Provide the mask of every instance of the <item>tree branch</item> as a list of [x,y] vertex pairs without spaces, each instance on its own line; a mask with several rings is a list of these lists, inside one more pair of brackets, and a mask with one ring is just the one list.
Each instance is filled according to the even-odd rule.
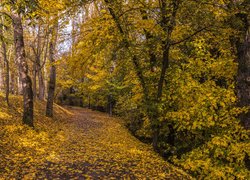
[[12,21],[13,19],[12,14],[8,13],[10,12],[4,11],[0,11],[0,16],[1,14],[6,16],[10,18]]
[[186,37],[183,39],[176,42],[173,42],[169,45],[176,45],[188,40],[192,38],[193,37],[206,29],[208,28],[206,27],[204,27],[200,29],[195,32],[187,37]]

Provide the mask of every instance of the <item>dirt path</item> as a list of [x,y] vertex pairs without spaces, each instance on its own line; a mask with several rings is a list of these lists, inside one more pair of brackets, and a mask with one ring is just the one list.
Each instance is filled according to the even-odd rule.
[[52,159],[42,171],[46,171],[46,179],[52,179],[56,178],[65,179],[129,179],[188,179],[181,171],[165,162],[155,153],[152,151],[151,147],[140,142],[127,131],[121,124],[119,119],[111,118],[105,114],[85,109],[77,108],[67,108],[74,113],[73,117],[68,120],[63,131],[67,131],[67,139],[63,144],[62,151],[54,157]]
[[20,113],[13,109],[0,109],[0,115],[4,115],[4,119],[2,119],[0,126],[0,180],[11,179],[25,179],[29,180],[46,179],[68,179],[150,179],[190,179],[190,177],[184,174],[181,170],[166,162],[153,151],[150,145],[146,145],[138,140],[133,136],[129,132],[122,124],[122,120],[116,118],[112,118],[105,114],[86,109],[71,107],[66,108],[56,105],[54,110],[55,114],[54,119],[44,117],[45,104],[37,101],[35,109],[35,129],[30,128],[22,125]]

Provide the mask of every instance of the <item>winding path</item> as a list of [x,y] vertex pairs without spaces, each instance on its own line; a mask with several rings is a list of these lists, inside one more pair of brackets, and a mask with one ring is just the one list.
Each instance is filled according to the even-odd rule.
[[64,125],[65,129],[61,129],[67,134],[67,139],[63,144],[62,151],[54,157],[52,159],[42,171],[46,171],[46,179],[52,179],[56,178],[65,179],[189,179],[190,177],[185,175],[182,171],[178,169],[166,162],[154,152],[150,146],[141,142],[131,135],[126,128],[122,124],[120,119],[112,118],[103,113],[96,112],[86,109],[72,107],[68,109],[74,114]]

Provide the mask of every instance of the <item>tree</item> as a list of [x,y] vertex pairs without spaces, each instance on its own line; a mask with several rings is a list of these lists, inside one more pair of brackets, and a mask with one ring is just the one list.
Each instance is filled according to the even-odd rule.
[[[137,52],[133,52],[132,48],[134,41],[128,38],[129,34],[133,32],[127,31],[128,25],[122,23],[120,19],[121,16],[126,16],[126,14],[118,15],[118,11],[122,10],[122,4],[119,10],[118,9],[114,9],[119,3],[108,1],[110,0],[105,0],[108,7],[109,11],[115,22],[120,33],[123,38],[123,41],[131,56],[132,61],[138,78],[141,86],[143,90],[144,103],[147,104],[146,107],[147,115],[150,120],[152,128],[153,134],[153,146],[156,151],[158,151],[158,139],[160,128],[160,113],[159,107],[162,101],[163,92],[164,84],[167,84],[165,77],[169,66],[171,50],[173,46],[181,43],[193,37],[207,28],[202,27],[195,31],[191,34],[184,38],[175,42],[173,38],[173,32],[176,27],[176,21],[180,19],[180,15],[178,15],[178,11],[182,11],[183,1],[170,1],[162,0],[158,2],[148,2],[138,3],[137,7],[141,10],[139,18],[143,21],[148,21],[148,16],[151,16],[151,14],[146,12],[153,11],[152,8],[158,9],[157,18],[155,24],[159,29],[158,34],[150,35],[152,30],[147,30],[147,27],[143,29],[143,33],[139,36],[145,36],[147,41],[151,41],[156,42],[160,49],[160,51],[151,52],[153,51],[148,49],[147,53],[149,56],[149,61],[152,68],[152,63],[158,71],[152,72],[157,80],[155,82],[154,88],[148,88],[152,82],[147,82],[147,77],[143,74],[146,74],[147,69],[142,68],[144,65],[140,61]],[[174,144],[174,128],[172,124],[169,124],[169,128],[171,131],[169,140],[171,144]],[[140,34],[139,30],[142,27],[137,27]],[[160,41],[155,39],[159,39],[160,36]]]
[[10,84],[9,76],[10,72],[9,59],[8,61],[7,53],[7,49],[5,41],[3,37],[4,37],[4,30],[5,30],[3,21],[4,19],[5,18],[0,19],[2,20],[2,27],[0,27],[0,38],[2,42],[2,51],[5,67],[6,67],[5,72],[5,94],[7,105],[10,106],[9,101]]
[[[47,58],[48,45],[49,41],[48,39],[49,37],[49,32],[48,28],[49,24],[46,23],[46,18],[39,16],[37,16],[35,23],[34,21],[34,26],[30,28],[31,30],[27,32],[30,36],[29,35],[29,39],[33,39],[33,41],[29,40],[28,42],[30,46],[26,48],[31,48],[31,51],[29,55],[29,59],[32,61],[33,65],[33,81],[34,99],[35,99],[37,95],[39,100],[44,100],[45,96],[45,76],[44,71]],[[38,80],[38,96],[37,93],[37,78]]]
[[[128,120],[128,126],[138,138],[153,144],[155,150],[176,164],[181,166],[191,173],[202,178],[207,177],[219,177],[223,178],[238,177],[248,177],[247,164],[249,153],[247,131],[243,129],[237,116],[246,110],[236,106],[235,81],[237,68],[235,48],[237,45],[232,46],[231,37],[238,39],[241,30],[230,26],[230,22],[235,15],[237,11],[227,11],[228,1],[137,1],[97,1],[97,8],[93,8],[88,19],[82,25],[79,37],[75,42],[75,48],[71,55],[66,56],[62,59],[67,59],[65,74],[62,79],[66,87],[75,86],[87,104],[91,95],[91,103],[103,106],[107,104],[107,95],[114,92],[115,112]],[[109,68],[113,61],[115,65],[114,72],[108,77]]]
[[32,127],[34,126],[33,123],[33,99],[32,82],[30,77],[28,74],[28,65],[26,60],[24,43],[23,36],[23,31],[21,15],[19,14],[13,13],[11,16],[13,24],[14,32],[14,37],[15,47],[17,62],[19,63],[21,79],[22,80],[23,92],[23,120],[24,124],[26,124]]
[[241,29],[238,29],[239,27],[236,28],[241,32],[240,37],[236,39],[237,54],[237,58],[239,66],[238,68],[237,83],[237,91],[239,102],[239,106],[242,107],[248,107],[248,112],[241,115],[241,119],[243,124],[246,129],[250,129],[250,108],[249,110],[250,104],[250,13],[249,15],[250,8],[249,1],[242,1],[244,2],[239,2],[240,7],[244,7],[244,9],[239,9],[240,12],[236,14],[236,18],[238,18],[241,22]]
[[54,62],[55,64],[55,60],[56,46],[57,42],[58,26],[58,20],[55,20],[55,23],[51,30],[51,37],[49,45],[49,58],[51,66],[50,71],[50,77],[48,85],[48,96],[46,110],[46,116],[51,117],[53,116],[53,105],[55,93],[56,79],[56,68]]
[[[33,121],[33,97],[32,82],[30,77],[28,74],[28,65],[26,57],[24,41],[24,35],[22,21],[23,15],[25,11],[29,13],[26,14],[28,15],[34,10],[36,6],[36,2],[34,1],[29,2],[19,1],[4,1],[3,4],[3,10],[1,14],[3,14],[7,16],[11,19],[14,32],[13,35],[16,56],[16,60],[18,64],[18,67],[20,71],[20,76],[22,84],[23,92],[23,123],[27,125],[32,127],[34,126]],[[6,9],[10,9],[7,12]]]

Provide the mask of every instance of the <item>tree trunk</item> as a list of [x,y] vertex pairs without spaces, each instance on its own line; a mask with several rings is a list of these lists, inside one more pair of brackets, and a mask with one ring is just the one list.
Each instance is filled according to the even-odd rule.
[[45,87],[44,84],[43,76],[42,72],[42,68],[38,68],[38,72],[36,73],[38,73],[38,77],[39,89],[39,100],[44,100]]
[[[245,17],[245,30],[244,41],[242,42],[237,43],[238,57],[238,67],[237,86],[237,93],[239,101],[239,106],[242,107],[250,107],[250,19],[247,17]],[[250,128],[250,109],[247,114],[242,114],[240,118],[245,128],[248,129]]]
[[[43,57],[43,62],[40,68],[43,68],[46,63],[48,57],[49,41],[49,33],[46,37],[45,49]],[[43,84],[44,88],[43,92],[44,91],[44,98],[46,97],[47,99],[47,94],[45,92],[48,92],[48,82],[47,78],[44,78],[49,76],[48,75],[47,70],[45,67],[43,70],[43,74],[44,73],[42,77],[44,77],[43,79]]]
[[[0,63],[0,90],[1,92],[4,88],[4,79],[3,81],[4,77],[3,70],[5,68],[2,67],[2,63]],[[1,55],[0,57],[0,62],[2,62]]]
[[[3,67],[7,68],[5,70],[5,96],[8,107],[9,105],[9,83],[10,85],[9,80],[9,62],[7,58],[7,50],[6,45],[3,38],[1,38],[2,43],[3,57],[5,66]],[[0,28],[0,35],[3,36],[4,36],[3,32],[3,28],[4,27]]]
[[32,83],[31,79],[28,74],[28,65],[26,61],[25,49],[24,45],[23,34],[22,20],[19,14],[13,14],[12,17],[13,26],[14,30],[14,39],[15,47],[16,57],[20,70],[20,74],[22,83],[23,91],[23,123],[31,127],[34,127],[33,122],[33,98]]
[[34,102],[36,100],[37,92],[36,87],[37,89],[37,84],[36,86],[37,82],[37,79],[36,81],[37,77],[37,62],[35,62],[37,61],[33,62],[33,94]]
[[[166,34],[165,40],[162,41],[162,51],[163,49],[162,56],[162,63],[160,76],[157,87],[156,104],[156,106],[161,102],[162,98],[164,83],[166,73],[169,67],[169,57],[171,45],[170,46],[171,41],[172,33],[175,26],[176,17],[180,2],[176,0],[171,2],[172,4],[172,10],[171,15],[172,16],[168,17],[167,7],[167,3],[165,0],[161,0],[160,2],[161,8],[161,22],[160,24],[162,28]],[[152,114],[153,120],[152,118],[153,142],[153,147],[155,151],[158,151],[158,145],[160,129],[160,123],[159,116],[160,112],[157,111],[160,111],[156,108],[155,110],[151,111],[153,115]],[[172,129],[169,134],[169,137],[171,137],[171,143],[174,144],[174,129],[172,128]],[[174,126],[170,125],[169,126],[173,127]]]
[[9,95],[10,89],[9,74],[10,69],[9,66],[9,62],[7,58],[7,52],[6,45],[4,41],[2,41],[3,56],[5,65],[6,70],[5,68],[5,96],[8,107],[9,105]]
[[54,62],[55,64],[55,56],[56,46],[57,38],[58,26],[58,22],[55,23],[57,23],[53,29],[52,30],[52,36],[49,45],[49,58],[51,65],[50,72],[50,76],[48,86],[48,95],[46,111],[46,116],[49,117],[53,117],[53,105],[55,93],[56,79],[56,68]]
[[17,84],[17,95],[23,95],[23,86],[21,76],[21,71],[20,67],[19,62],[16,62],[18,65],[19,66],[18,69]]
[[40,42],[41,44],[40,35],[40,26],[39,28],[37,51],[36,53],[34,49],[34,51],[36,58],[37,69],[38,85],[39,85],[38,92],[38,96],[39,100],[43,101],[44,100],[45,92],[45,86],[43,72],[44,66],[46,62],[47,55],[48,43],[49,40],[46,38],[44,42],[45,49],[44,56],[44,60],[45,61],[41,62],[41,57],[43,50],[41,47]]
[[[40,46],[42,46],[41,43],[41,38],[40,34],[41,32],[41,28],[42,27],[38,26],[37,45],[37,50],[38,51],[34,52],[36,56],[36,71],[38,79],[38,84],[39,86],[38,91],[39,95],[38,96],[39,100],[44,100],[44,83],[42,69],[43,71],[44,64],[41,63],[41,56],[43,51],[43,47]],[[44,45],[46,45],[46,39],[44,42]],[[47,47],[46,48],[47,50]],[[44,62],[45,64],[45,61]]]
[[17,83],[16,78],[13,72],[11,72],[10,75],[10,93],[12,94],[16,94],[17,93],[16,90],[15,86]]

